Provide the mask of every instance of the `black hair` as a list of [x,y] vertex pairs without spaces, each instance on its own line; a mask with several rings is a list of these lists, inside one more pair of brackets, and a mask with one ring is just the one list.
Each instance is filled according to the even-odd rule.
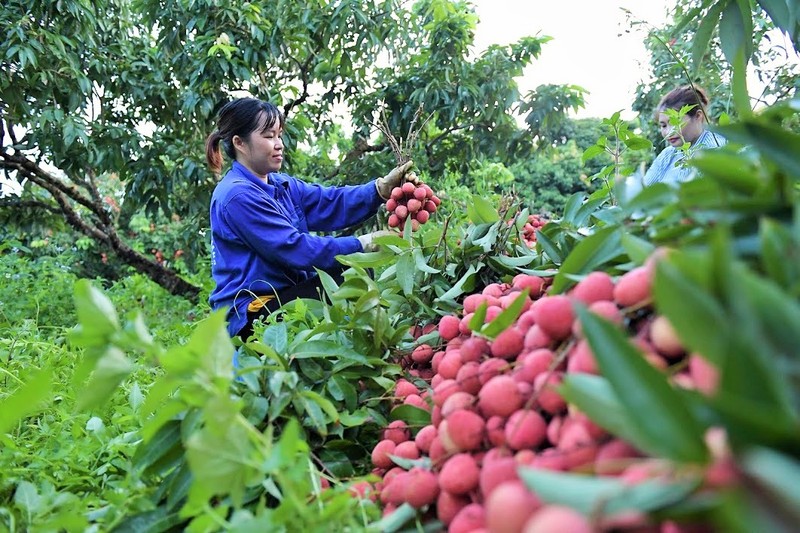
[[283,114],[273,103],[250,97],[244,97],[235,99],[225,104],[219,111],[217,129],[208,136],[206,143],[206,155],[209,168],[217,174],[221,171],[222,163],[222,156],[220,150],[220,143],[229,159],[235,160],[236,156],[232,141],[234,136],[247,137],[256,131],[263,133],[269,130],[279,123],[282,129],[285,122]]
[[695,85],[684,85],[672,90],[663,97],[656,108],[656,116],[667,109],[679,110],[685,106],[694,106],[687,112],[687,116],[694,117],[699,113],[706,114],[705,109],[709,102],[706,92],[701,88]]

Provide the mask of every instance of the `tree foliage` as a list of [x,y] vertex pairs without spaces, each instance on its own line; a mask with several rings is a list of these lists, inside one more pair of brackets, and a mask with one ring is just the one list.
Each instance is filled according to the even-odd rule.
[[[197,289],[154,259],[136,251],[124,237],[126,226],[137,211],[152,217],[180,216],[199,228],[206,227],[208,198],[216,180],[204,167],[204,142],[219,106],[242,91],[279,104],[287,116],[287,167],[311,171],[310,180],[337,175],[341,162],[348,181],[362,181],[391,165],[389,148],[372,134],[379,112],[388,112],[393,132],[407,133],[413,116],[421,106],[433,116],[419,149],[429,170],[464,169],[471,159],[523,154],[559,115],[582,102],[580,89],[549,87],[545,95],[550,104],[544,116],[538,108],[527,132],[518,129],[513,114],[541,96],[519,96],[515,79],[540,53],[546,37],[528,37],[508,46],[493,46],[476,58],[471,57],[476,17],[469,3],[444,0],[421,0],[409,8],[393,0],[301,4],[283,0],[265,6],[257,3],[227,4],[213,0],[137,1],[108,0],[29,3],[11,0],[0,9],[4,32],[0,53],[4,75],[0,81],[0,107],[3,143],[0,159],[6,178],[22,185],[22,196],[6,195],[1,205],[8,221],[21,204],[37,206],[32,215],[60,212],[69,227],[91,238],[130,265],[177,293],[196,294]],[[103,185],[118,178],[124,190],[116,217],[104,197]],[[340,157],[320,153],[316,160],[301,153],[306,147],[331,146],[330,136],[339,137]],[[180,248],[203,255],[206,243],[188,231]],[[352,116],[354,136],[342,135],[340,111]]]

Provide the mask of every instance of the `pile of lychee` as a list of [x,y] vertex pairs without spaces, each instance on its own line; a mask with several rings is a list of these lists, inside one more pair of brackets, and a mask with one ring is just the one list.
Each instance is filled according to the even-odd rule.
[[412,181],[407,181],[400,186],[396,187],[391,191],[390,197],[385,204],[385,208],[389,214],[388,221],[389,227],[405,229],[405,224],[410,220],[412,231],[417,231],[421,225],[427,222],[432,214],[436,211],[441,202],[440,198],[435,195],[431,187],[421,182],[416,186]]
[[[431,423],[423,427],[410,427],[400,419],[390,423],[370,455],[380,482],[364,489],[383,505],[385,515],[406,503],[441,521],[450,533],[473,531],[508,532],[556,531],[585,532],[648,525],[645,514],[589,517],[565,507],[543,503],[520,479],[517,468],[525,465],[554,470],[587,473],[599,476],[617,476],[625,483],[633,484],[652,479],[670,479],[674,474],[664,462],[647,456],[628,442],[610,434],[565,400],[556,389],[570,373],[599,373],[595,358],[576,318],[574,303],[579,302],[623,328],[648,362],[668,372],[673,383],[711,394],[716,388],[717,370],[698,354],[687,353],[668,321],[650,307],[653,263],[632,270],[616,279],[604,272],[591,272],[565,294],[547,294],[549,279],[525,274],[517,275],[511,283],[495,283],[463,299],[463,312],[442,317],[437,324],[441,344],[418,344],[405,356],[406,378],[398,380],[394,394],[398,405],[409,404],[430,412]],[[491,339],[470,327],[476,312],[485,312],[484,324],[490,322],[518,298],[525,298],[520,315],[512,325]]]

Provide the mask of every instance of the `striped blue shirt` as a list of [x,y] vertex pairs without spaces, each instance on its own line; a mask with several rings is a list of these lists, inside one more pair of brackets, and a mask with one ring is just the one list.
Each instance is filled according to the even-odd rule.
[[687,152],[669,145],[655,159],[643,178],[643,186],[649,186],[660,182],[675,186],[681,183],[689,181],[696,177],[697,169],[686,164],[686,159],[691,157],[696,151],[707,148],[716,148],[725,145],[727,141],[720,135],[704,130],[698,139],[690,147]]

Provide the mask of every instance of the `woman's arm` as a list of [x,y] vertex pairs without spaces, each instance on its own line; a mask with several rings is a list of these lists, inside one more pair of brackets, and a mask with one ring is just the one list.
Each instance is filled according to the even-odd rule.
[[362,251],[362,247],[356,237],[339,237],[321,236],[299,231],[274,199],[267,196],[240,193],[230,198],[229,202],[224,209],[226,222],[233,232],[267,263],[277,263],[288,268],[302,270],[309,270],[313,268],[329,269],[339,265],[334,256]]
[[306,216],[306,220],[310,231],[336,231],[362,222],[376,213],[381,204],[382,200],[378,194],[373,180],[361,185],[349,186],[327,187],[317,184],[310,184],[297,180],[291,180],[290,189],[297,205],[301,206]]

